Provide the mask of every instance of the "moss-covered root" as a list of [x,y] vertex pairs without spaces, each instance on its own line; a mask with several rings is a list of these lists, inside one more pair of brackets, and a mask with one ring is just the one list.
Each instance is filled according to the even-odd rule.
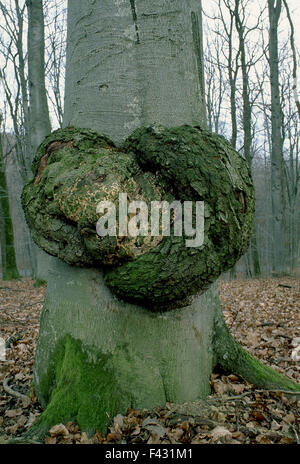
[[100,355],[94,359],[89,359],[88,355],[83,350],[80,342],[67,335],[57,350],[55,366],[49,369],[49,381],[52,385],[46,407],[36,424],[23,436],[24,440],[29,438],[37,440],[41,439],[53,425],[70,421],[76,421],[82,430],[92,435],[97,430],[104,434],[113,417],[118,413],[124,413],[131,405],[131,399],[128,394],[122,392],[117,380],[109,368],[109,360]]
[[227,327],[222,315],[219,315],[215,324],[214,350],[216,357],[216,365],[220,366],[224,371],[234,373],[240,376],[245,380],[250,382],[255,385],[264,389],[271,390],[277,389],[287,391],[300,392],[300,385],[266,365],[260,362],[249,354],[234,338],[230,333]]

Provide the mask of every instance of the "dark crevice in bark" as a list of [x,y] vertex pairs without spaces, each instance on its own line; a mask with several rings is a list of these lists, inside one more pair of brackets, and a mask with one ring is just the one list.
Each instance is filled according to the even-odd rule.
[[191,12],[192,29],[192,33],[195,53],[196,56],[198,73],[201,92],[201,95],[204,95],[204,84],[203,61],[202,44],[201,35],[201,28],[200,28],[198,15],[194,12]]
[[130,2],[132,14],[133,19],[136,33],[136,43],[139,44],[140,42],[139,32],[139,28],[137,22],[137,14],[136,9],[135,0],[130,0]]

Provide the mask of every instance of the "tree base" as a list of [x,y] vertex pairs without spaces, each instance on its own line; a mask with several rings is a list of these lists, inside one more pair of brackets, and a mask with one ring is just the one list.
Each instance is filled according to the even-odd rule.
[[154,313],[142,307],[123,302],[113,296],[104,283],[102,273],[95,269],[82,269],[71,267],[55,259],[49,273],[46,297],[42,314],[34,368],[34,386],[37,397],[45,409],[37,426],[43,431],[58,423],[75,420],[81,429],[90,433],[96,430],[104,434],[112,418],[119,413],[125,414],[128,408],[144,408],[151,409],[171,401],[179,403],[205,398],[210,394],[210,377],[213,367],[213,357],[212,342],[215,311],[219,307],[216,283],[204,294],[193,299],[189,306],[167,312]]
[[67,335],[57,350],[55,373],[55,386],[52,392],[50,401],[39,422],[39,428],[47,430],[54,424],[65,423],[71,420],[77,422],[81,429],[91,434],[97,430],[103,434],[108,424],[113,417],[119,413],[125,414],[129,406],[132,406],[132,396],[130,392],[122,389],[116,373],[109,366],[114,363],[111,355],[99,355],[94,352],[94,359],[89,361],[89,354],[82,347],[81,342]]
[[2,278],[3,281],[20,280],[21,280],[21,276],[19,275],[18,271],[13,270],[11,271],[6,271]]
[[91,434],[97,430],[104,435],[115,414],[125,414],[128,408],[141,409],[152,409],[157,406],[163,406],[167,402],[184,403],[206,398],[210,393],[210,376],[215,366],[219,365],[228,372],[238,374],[246,380],[264,389],[276,389],[300,392],[300,386],[291,380],[255,359],[240,346],[229,332],[222,315],[216,284],[212,285],[205,293],[195,298],[189,306],[163,313],[151,313],[148,309],[120,301],[105,286],[101,272],[95,269],[82,269],[71,267],[54,258],[48,280],[45,303],[42,314],[34,368],[34,386],[37,397],[45,409],[38,422],[29,433],[28,438],[42,437],[54,424],[76,421],[82,430]]

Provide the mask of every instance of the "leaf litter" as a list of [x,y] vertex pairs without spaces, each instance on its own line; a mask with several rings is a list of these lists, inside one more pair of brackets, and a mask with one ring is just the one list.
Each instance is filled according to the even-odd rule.
[[[266,391],[258,389],[234,374],[226,375],[220,372],[214,372],[211,377],[211,395],[205,400],[182,404],[169,403],[151,410],[141,409],[129,409],[125,415],[117,414],[104,437],[98,431],[91,437],[81,431],[76,423],[56,424],[49,431],[44,440],[45,444],[129,444],[133,443],[162,444],[204,444],[208,443],[249,444],[287,444],[300,443],[299,418],[300,395],[279,391]],[[219,280],[219,291],[226,321],[232,334],[252,355],[294,380],[300,382],[299,346],[300,342],[300,281],[292,278],[281,278],[225,281]],[[34,288],[34,281],[25,279],[20,281],[0,281],[0,337],[6,341],[6,361],[0,361],[0,443],[6,443],[9,439],[19,437],[32,426],[42,412],[31,385],[35,347],[38,334],[39,320],[45,293],[45,286]]]

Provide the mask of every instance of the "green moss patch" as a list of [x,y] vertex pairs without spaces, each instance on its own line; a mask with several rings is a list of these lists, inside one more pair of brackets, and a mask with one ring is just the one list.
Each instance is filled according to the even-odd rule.
[[70,421],[76,421],[82,430],[93,433],[97,430],[104,434],[110,421],[117,413],[125,413],[130,404],[130,397],[122,391],[115,376],[109,368],[109,358],[96,353],[92,358],[83,348],[80,341],[75,340],[68,335],[58,346],[56,353],[49,365],[49,372],[47,378],[42,379],[41,389],[47,399],[47,404],[39,422],[34,428],[40,432],[49,430],[53,425]]

